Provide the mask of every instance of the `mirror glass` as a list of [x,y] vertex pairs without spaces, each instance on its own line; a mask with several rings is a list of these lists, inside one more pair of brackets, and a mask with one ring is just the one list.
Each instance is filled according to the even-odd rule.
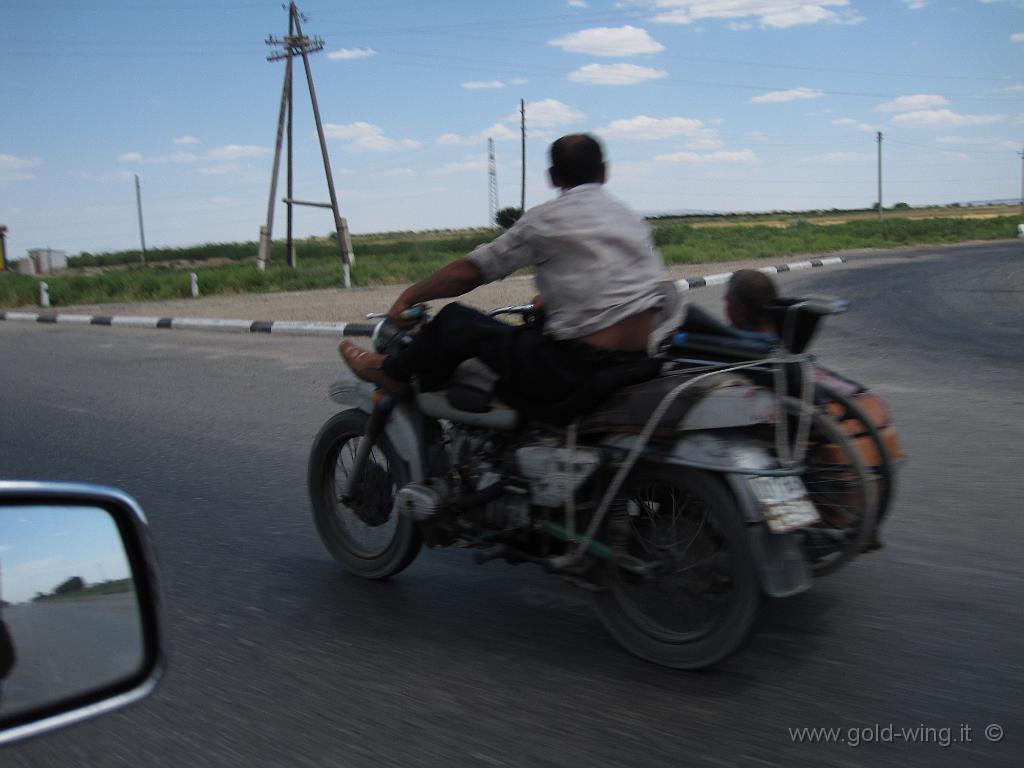
[[144,633],[130,565],[117,527],[110,513],[99,507],[70,505],[66,506],[24,505],[0,507],[0,720],[122,682],[138,673],[144,664]]

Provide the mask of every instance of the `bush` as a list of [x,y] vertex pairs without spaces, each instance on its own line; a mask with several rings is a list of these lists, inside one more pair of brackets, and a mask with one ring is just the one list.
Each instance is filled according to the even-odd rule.
[[504,229],[509,229],[516,223],[523,214],[523,209],[516,207],[507,207],[498,211],[495,218],[495,223]]

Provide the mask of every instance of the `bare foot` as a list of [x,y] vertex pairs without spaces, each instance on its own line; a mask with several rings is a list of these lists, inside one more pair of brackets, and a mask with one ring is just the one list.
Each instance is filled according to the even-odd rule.
[[408,397],[410,390],[409,385],[394,379],[382,370],[384,356],[380,354],[367,350],[345,338],[339,346],[339,353],[355,375],[362,380],[375,384],[389,393],[400,398]]

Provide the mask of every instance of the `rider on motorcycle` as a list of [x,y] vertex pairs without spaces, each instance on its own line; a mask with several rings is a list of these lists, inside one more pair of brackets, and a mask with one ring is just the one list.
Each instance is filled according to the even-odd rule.
[[587,134],[572,134],[556,140],[550,148],[550,180],[560,191],[559,197],[527,211],[506,233],[404,290],[387,314],[400,326],[403,310],[427,301],[458,296],[528,266],[534,266],[543,316],[536,322],[512,327],[459,303],[448,304],[417,335],[408,347],[386,356],[366,350],[346,339],[338,350],[355,375],[399,396],[408,391],[408,381],[415,375],[422,390],[440,389],[460,363],[471,358],[479,358],[498,374],[504,398],[512,394],[517,408],[563,424],[572,418],[574,408],[551,407],[589,388],[596,371],[622,365],[633,380],[654,376],[658,368],[645,352],[657,309],[664,300],[665,269],[645,220],[602,189],[608,173],[599,142]]

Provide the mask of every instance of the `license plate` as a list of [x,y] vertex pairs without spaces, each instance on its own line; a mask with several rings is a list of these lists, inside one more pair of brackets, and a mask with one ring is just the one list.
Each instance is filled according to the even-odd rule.
[[783,533],[819,522],[820,517],[812,502],[808,498],[806,489],[801,479],[795,476],[773,477],[758,477],[751,477],[749,481],[771,531],[775,533]]

